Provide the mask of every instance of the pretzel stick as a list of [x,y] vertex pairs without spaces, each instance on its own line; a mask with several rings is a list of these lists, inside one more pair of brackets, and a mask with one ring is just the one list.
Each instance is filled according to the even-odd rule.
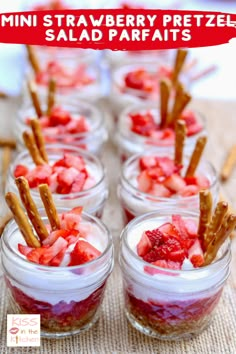
[[175,62],[172,77],[172,81],[174,85],[175,85],[178,80],[179,75],[182,69],[188,52],[187,51],[187,50],[182,49],[178,49],[175,60]]
[[48,234],[48,233],[47,229],[42,220],[37,209],[36,205],[33,200],[30,193],[30,190],[28,182],[25,177],[18,177],[15,181],[23,204],[25,208],[29,218],[40,240],[41,241],[42,241],[47,238]]
[[55,97],[56,87],[56,83],[55,79],[51,78],[49,82],[48,95],[48,100],[47,111],[47,115],[50,116],[51,112],[52,109],[55,104]]
[[32,228],[27,217],[24,212],[20,204],[20,202],[18,198],[14,193],[8,192],[5,197],[7,203],[19,228],[28,246],[31,247],[37,248],[41,246],[41,245],[39,241],[35,236],[33,232]]
[[37,56],[36,55],[35,51],[33,47],[29,45],[26,45],[27,52],[28,54],[28,58],[33,70],[36,76],[40,71],[40,67]]
[[51,226],[53,231],[54,231],[60,228],[60,222],[54,202],[52,196],[51,192],[47,184],[42,184],[39,186],[39,190],[41,198],[43,203]]
[[0,228],[0,238],[6,226],[12,219],[13,218],[12,213],[8,213],[1,221]]
[[37,147],[34,140],[33,135],[26,131],[23,134],[23,138],[25,145],[29,152],[33,160],[36,165],[41,165],[45,164],[45,161],[43,160]]
[[201,190],[199,194],[200,202],[200,214],[199,219],[198,234],[200,239],[203,240],[205,239],[205,234],[209,223],[211,218],[212,202],[212,198],[211,193],[207,190]]
[[12,151],[10,147],[5,147],[3,148],[2,157],[2,184],[3,192],[5,189],[7,178],[8,172],[11,161],[12,153]]
[[205,251],[214,237],[215,233],[217,232],[221,225],[227,212],[228,208],[228,204],[226,202],[220,201],[222,202],[218,202],[216,208],[212,217],[211,221],[208,226],[206,232],[204,236],[203,244]]
[[175,135],[176,133],[175,142],[175,164],[178,165],[182,165],[183,155],[184,144],[186,136],[186,125],[184,121],[183,120],[179,120],[176,122]]
[[182,84],[178,83],[176,88],[175,97],[175,98],[172,109],[168,116],[168,124],[166,125],[170,125],[173,121],[175,116],[176,116],[179,109],[179,107],[182,95],[183,95],[184,89]]
[[220,175],[222,181],[226,181],[230,176],[234,167],[235,167],[236,163],[236,145],[234,145],[230,150],[227,156],[222,169]]
[[191,100],[192,98],[190,94],[186,92],[183,92],[177,107],[173,113],[172,116],[172,121],[174,122],[179,119],[182,113],[188,104]]
[[162,128],[166,126],[167,125],[168,109],[168,105],[170,94],[170,83],[165,79],[164,79],[160,81],[160,110],[161,122],[160,127]]
[[206,252],[204,257],[205,259],[203,266],[210,264],[215,258],[219,249],[224,242],[230,235],[231,233],[234,229],[236,225],[236,215],[232,214],[228,214],[230,215],[226,215],[224,219],[221,227],[216,233],[214,238],[209,245]]
[[28,81],[28,88],[31,98],[33,105],[35,109],[35,111],[39,119],[42,115],[43,115],[39,99],[36,86],[32,81]]
[[207,137],[205,136],[201,137],[199,137],[196,143],[195,148],[193,152],[190,160],[189,165],[186,172],[186,177],[190,177],[194,176],[196,170],[200,161],[201,157],[207,141]]
[[16,141],[13,139],[0,138],[0,147],[10,147],[8,148],[15,149],[16,147]]
[[30,121],[30,123],[32,130],[35,142],[42,158],[46,163],[48,162],[48,158],[45,146],[45,141],[43,136],[42,131],[39,120],[35,119],[34,119]]

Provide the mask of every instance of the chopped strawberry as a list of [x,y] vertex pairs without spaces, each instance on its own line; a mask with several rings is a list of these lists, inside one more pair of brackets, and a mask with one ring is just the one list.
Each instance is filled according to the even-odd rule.
[[198,193],[200,189],[198,186],[192,185],[187,185],[189,186],[184,186],[181,191],[180,189],[178,192],[179,192],[178,194],[183,197],[187,197],[192,196],[198,194]]
[[58,107],[53,108],[53,109],[49,118],[50,120],[50,124],[51,126],[64,125],[68,124],[71,120],[71,117],[69,112]]
[[71,253],[71,260],[69,265],[71,266],[83,264],[93,260],[100,256],[101,252],[94,247],[89,243],[87,241],[79,240],[76,244],[73,251]]
[[47,185],[49,182],[49,178],[51,174],[52,170],[52,168],[48,165],[44,164],[46,165],[40,165],[35,167],[33,170],[29,171],[25,177],[26,177],[29,183],[30,188],[34,188],[38,186],[40,184],[46,183]]
[[154,156],[144,156],[140,158],[139,163],[140,169],[143,170],[153,167],[155,167],[157,164],[156,157]]
[[157,197],[164,198],[169,198],[171,195],[172,194],[169,189],[164,186],[164,185],[159,183],[155,183],[149,191],[150,194]]
[[[177,262],[162,260],[158,260],[154,262],[153,261],[152,265],[162,268],[165,268],[175,270],[180,270],[181,268],[181,264]],[[145,266],[144,269],[145,272],[151,275],[159,274],[168,275],[173,275],[174,277],[174,274],[169,272],[159,270],[149,266]]]
[[184,221],[185,228],[187,232],[189,237],[191,238],[195,238],[198,237],[197,233],[198,229],[198,225],[197,224],[194,220],[188,219]]
[[53,258],[63,249],[68,245],[67,241],[62,237],[59,237],[49,248],[43,249],[42,247],[43,251],[43,254],[40,256],[39,263],[44,265],[48,265]]
[[73,167],[79,171],[81,171],[85,172],[86,166],[85,167],[85,162],[83,158],[79,156],[75,156],[70,154],[65,154],[64,157],[65,166],[68,167]]
[[59,230],[51,231],[47,238],[42,241],[42,243],[44,246],[49,245],[51,246],[59,237],[67,238],[66,237],[71,234],[70,230],[62,229]]
[[143,233],[139,242],[137,245],[137,252],[140,257],[142,257],[148,253],[152,247],[152,244],[149,238],[147,237],[146,232],[143,232]]
[[25,245],[19,244],[18,245],[18,249],[20,253],[26,256],[34,249],[30,247]]
[[192,177],[185,177],[184,179],[187,185],[197,185],[197,178],[194,176],[190,176]]
[[166,177],[170,176],[175,172],[177,171],[177,168],[173,160],[168,157],[158,157],[157,159],[159,167],[162,169],[163,173]]
[[187,136],[192,136],[196,134],[197,134],[202,131],[203,127],[200,123],[197,123],[193,124],[187,127]]
[[152,186],[152,181],[149,175],[147,170],[143,170],[138,177],[138,187],[141,192],[147,193],[150,189]]
[[156,128],[156,124],[152,115],[150,114],[152,113],[147,112],[147,113],[140,115],[142,114],[136,114],[130,115],[131,120],[132,124],[131,126],[131,130],[137,134],[145,136],[149,136],[153,130],[154,131]]
[[197,185],[202,189],[208,189],[210,186],[210,182],[207,177],[206,177],[202,175],[199,175],[196,177],[197,181]]
[[74,207],[70,212],[77,215],[81,215],[83,210],[83,207],[79,206],[80,207]]
[[173,224],[169,223],[166,223],[162,225],[158,228],[163,234],[169,236],[167,235],[174,237],[179,240],[181,240],[181,236],[178,230]]
[[187,239],[189,236],[185,226],[185,222],[184,221],[180,215],[172,215],[172,222],[173,224],[176,228],[183,239]]
[[203,252],[199,239],[197,238],[192,246],[188,251],[188,257],[189,259],[192,263],[194,267],[199,267],[204,263],[204,259]]
[[152,247],[156,246],[155,245],[159,246],[163,241],[163,233],[159,230],[161,229],[155,229],[153,230],[149,230],[145,231],[146,236],[147,236],[151,243]]
[[86,174],[82,172],[83,173],[79,173],[75,179],[72,185],[71,189],[71,193],[77,193],[82,191],[84,187],[86,179]]
[[186,185],[186,184],[182,177],[175,173],[174,173],[166,179],[164,183],[165,187],[166,187],[175,192],[179,192],[183,190],[183,189]]
[[32,250],[32,251],[28,253],[26,257],[27,257],[27,260],[38,264],[40,263],[40,257],[44,254],[45,250],[44,248],[40,247],[41,248],[36,248]]
[[124,81],[125,81],[125,85],[130,88],[135,89],[141,90],[143,87],[143,77],[145,74],[145,70],[141,69],[137,70],[133,72],[130,72],[125,76]]
[[150,176],[153,180],[157,180],[157,182],[161,182],[165,177],[165,175],[162,169],[163,168],[157,167],[152,167],[145,170],[147,171],[149,178]]
[[59,185],[66,186],[71,186],[74,182],[79,173],[77,169],[73,167],[69,167],[71,168],[64,168],[59,174],[58,172],[57,180]]
[[51,260],[49,264],[50,266],[54,266],[56,267],[60,266],[61,263],[65,255],[67,248],[67,246],[64,246],[66,247],[62,248],[60,252]]
[[17,165],[14,171],[14,177],[17,178],[22,176],[26,176],[28,172],[28,168],[26,166],[22,165]]
[[74,212],[70,211],[69,212],[63,213],[61,216],[61,227],[64,229],[70,230],[74,229],[75,230],[79,230],[80,226],[80,223],[81,219],[80,215]]

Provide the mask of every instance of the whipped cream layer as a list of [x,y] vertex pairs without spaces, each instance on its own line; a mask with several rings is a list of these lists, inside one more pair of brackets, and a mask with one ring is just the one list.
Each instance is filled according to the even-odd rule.
[[[108,275],[109,265],[111,261],[111,253],[108,253],[105,258],[96,260],[81,266],[67,267],[58,267],[42,266],[28,261],[25,256],[18,251],[18,244],[26,244],[19,230],[15,230],[11,237],[11,247],[15,254],[11,254],[6,250],[8,257],[4,257],[4,261],[3,265],[8,274],[11,284],[19,289],[28,296],[36,300],[46,302],[54,305],[62,301],[68,302],[73,301],[79,302],[90,296],[105,280]],[[81,222],[81,228],[86,236],[84,238],[102,253],[103,253],[107,246],[107,236],[97,226],[87,222]]]

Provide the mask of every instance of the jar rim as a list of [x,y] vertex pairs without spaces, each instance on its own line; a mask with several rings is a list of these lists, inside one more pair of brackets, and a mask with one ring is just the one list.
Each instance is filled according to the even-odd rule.
[[[120,237],[120,248],[123,242],[130,255],[136,259],[139,263],[149,267],[155,270],[163,271],[163,268],[167,272],[174,275],[179,274],[184,275],[192,273],[193,274],[204,272],[206,270],[213,269],[222,263],[223,259],[230,253],[230,242],[229,238],[224,242],[227,246],[225,250],[221,256],[208,265],[196,268],[182,270],[182,269],[178,270],[160,267],[152,264],[145,261],[134,252],[129,246],[127,238],[128,233],[131,228],[135,225],[141,224],[142,220],[148,217],[150,219],[155,216],[160,216],[164,213],[168,215],[172,215],[172,209],[169,208],[164,210],[156,208],[156,210],[148,213],[143,214],[140,216],[136,217],[126,225],[126,226],[122,231]],[[186,211],[175,209],[175,214],[183,215],[189,217],[195,218],[200,214],[195,211]],[[143,276],[149,277],[150,275],[144,272]],[[120,253],[121,256],[121,250]]]
[[[123,120],[128,118],[129,114],[133,112],[137,112],[139,109],[148,111],[152,110],[156,110],[159,116],[159,105],[149,101],[150,102],[142,103],[130,104],[130,105],[122,110],[120,114],[118,125],[118,133],[116,133],[122,137],[122,138],[132,140],[138,139],[142,139],[144,144],[148,147],[148,146],[152,147],[153,146],[150,144],[145,144],[145,141],[150,137],[146,137],[141,135],[134,132],[129,129],[124,130],[120,127]],[[202,112],[199,111],[194,108],[188,108],[184,111],[189,111],[193,113],[197,116],[198,120],[200,119],[203,125],[202,130],[198,133],[188,137],[186,137],[185,144],[186,148],[192,145],[195,140],[198,136],[206,134],[206,119]],[[170,148],[171,147],[175,145],[173,143],[172,145],[168,145],[164,146],[160,145],[152,145],[154,146],[158,149]],[[127,131],[129,135],[128,137],[127,135]]]
[[[88,159],[92,159],[94,161],[101,171],[101,177],[97,183],[93,186],[83,191],[73,193],[61,194],[57,193],[53,193],[53,198],[57,198],[61,197],[62,199],[66,199],[70,197],[69,199],[74,199],[82,197],[85,194],[92,192],[98,189],[103,183],[105,179],[106,175],[105,168],[102,162],[93,154],[87,151],[77,147],[69,145],[63,144],[47,144],[46,146],[46,150],[49,154],[50,157],[50,155],[49,151],[51,150],[62,149],[60,150],[66,149],[70,150],[74,152],[78,152],[78,155],[84,157]],[[29,153],[25,148],[23,151],[16,155],[15,159],[11,165],[9,172],[9,178],[13,179],[14,181],[14,169],[17,161],[22,161],[22,159],[26,157],[30,157]],[[38,190],[31,189],[31,194],[34,198],[39,197],[39,194]]]
[[[101,111],[99,109],[89,102],[81,101],[83,100],[78,100],[72,97],[68,103],[66,102],[59,102],[60,106],[65,107],[73,106],[74,108],[78,110],[83,109],[87,109],[91,111],[93,116],[93,117],[97,118],[93,120],[96,122],[91,127],[92,129],[86,132],[76,133],[64,133],[60,134],[61,139],[62,138],[66,138],[67,136],[71,136],[76,139],[77,138],[84,138],[90,135],[98,130],[102,129],[104,123]],[[21,106],[21,107],[18,114],[23,124],[27,127],[26,121],[25,112],[32,110],[30,109],[34,110],[32,103],[30,101],[25,103]],[[43,130],[43,135],[46,137],[51,137],[55,135],[48,133],[47,132]],[[55,95],[60,99],[60,98],[65,99],[63,95],[59,93]],[[40,95],[46,97],[46,95],[42,94]],[[86,117],[84,118],[88,120],[88,117],[84,116]],[[43,103],[41,107],[45,106]],[[36,113],[35,116],[36,118]]]
[[[2,237],[2,241],[10,252],[13,252],[15,257],[20,261],[26,266],[39,267],[43,270],[48,270],[52,271],[56,273],[61,272],[68,270],[72,270],[83,269],[90,265],[94,265],[97,263],[109,253],[109,251],[113,249],[113,242],[111,233],[107,226],[99,219],[96,217],[83,211],[81,215],[92,221],[106,232],[107,236],[107,241],[108,239],[107,245],[103,252],[96,258],[92,260],[80,265],[70,266],[49,266],[43,265],[28,261],[19,255],[9,244],[9,240],[6,236],[10,228],[14,227],[19,230],[17,223],[13,219],[9,222],[4,230]],[[72,210],[69,208],[57,208],[57,212],[66,212]],[[37,210],[45,214],[45,211],[42,207]],[[47,216],[43,216],[41,220],[48,220]],[[22,238],[23,240],[23,235]]]
[[[178,199],[174,198],[161,197],[157,197],[148,193],[143,192],[136,188],[125,175],[125,170],[128,166],[129,165],[133,163],[141,157],[150,154],[156,154],[158,157],[158,150],[154,148],[150,148],[145,151],[146,152],[136,154],[127,159],[124,163],[121,170],[121,184],[123,180],[127,186],[133,191],[131,192],[137,193],[143,198],[152,198],[151,203],[152,199],[155,203],[158,202],[168,202],[171,206],[171,204],[175,204]],[[203,159],[202,159],[200,163],[202,162],[208,166],[211,170],[214,179],[209,188],[210,189],[214,188],[218,181],[217,173],[215,168],[211,162],[207,160]],[[198,194],[196,196],[196,194],[192,196],[182,197],[180,198],[181,200],[190,201],[194,200]],[[163,148],[162,152],[167,152],[167,156],[168,154],[170,152],[170,148],[166,148],[165,151]],[[184,155],[184,157],[188,157],[189,155],[187,151]]]

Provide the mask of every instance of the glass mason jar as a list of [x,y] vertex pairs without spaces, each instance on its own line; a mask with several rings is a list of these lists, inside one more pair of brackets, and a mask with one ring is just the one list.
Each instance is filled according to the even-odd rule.
[[[131,130],[131,122],[130,115],[150,113],[153,116],[155,123],[159,124],[160,120],[160,114],[158,106],[156,104],[149,102],[145,103],[131,105],[122,111],[119,117],[115,138],[116,143],[121,160],[121,161],[125,161],[129,157],[137,153],[140,153],[148,148],[155,146],[158,148],[165,147],[173,147],[175,143],[175,135],[173,131],[171,134],[167,132],[166,136],[159,139],[156,135],[152,137],[146,136],[141,135],[136,133]],[[199,137],[207,134],[206,129],[206,124],[205,119],[202,114],[194,110],[186,110],[184,113],[185,115],[189,111],[189,113],[194,115],[198,124],[203,128],[198,132],[187,137],[185,143],[185,148],[190,154],[193,150],[196,142]]]
[[[117,121],[117,119],[122,110],[126,108],[130,105],[138,105],[145,102],[154,102],[158,107],[160,98],[159,93],[159,81],[164,78],[169,77],[171,72],[171,66],[167,67],[163,64],[154,61],[151,63],[147,63],[143,62],[122,65],[114,70],[112,77],[112,88],[110,98],[111,107],[114,114],[114,120]],[[148,90],[138,89],[127,87],[125,83],[125,77],[130,73],[140,69],[145,71],[150,74],[156,75],[155,82],[156,80],[156,86]],[[189,80],[187,76],[183,73],[180,77],[181,82],[183,83],[185,87],[189,87]]]
[[210,265],[186,270],[174,270],[159,267],[146,262],[136,254],[135,247],[138,242],[138,230],[140,227],[140,238],[143,231],[151,228],[153,229],[167,222],[171,222],[171,214],[180,214],[183,219],[190,219],[194,220],[198,217],[197,213],[185,211],[171,207],[168,210],[158,209],[154,212],[146,214],[135,219],[126,226],[121,235],[120,258],[120,265],[122,272],[126,315],[130,323],[137,329],[143,333],[164,340],[176,340],[184,338],[190,338],[195,335],[201,333],[210,323],[216,307],[220,299],[222,293],[223,287],[230,272],[229,268],[231,256],[230,247],[230,242],[226,241],[219,252],[219,255],[216,261]]
[[[175,195],[170,198],[166,197],[159,197],[146,193],[142,192],[138,189],[137,178],[140,172],[139,163],[140,158],[146,156],[169,157],[174,159],[174,153],[173,149],[167,148],[163,148],[158,150],[148,150],[144,153],[135,155],[130,158],[123,164],[118,188],[118,195],[122,207],[124,223],[125,224],[135,217],[148,212],[154,211],[159,208],[167,209],[171,207],[183,210],[195,210],[199,208],[199,196],[198,194],[190,196],[181,196]],[[204,159],[202,158],[196,171],[196,175],[206,177],[210,184],[209,190],[211,191],[213,199],[213,205],[217,204],[219,196],[219,184],[216,171],[212,164]],[[185,154],[183,161],[184,169],[183,167],[182,175],[184,175],[190,158],[189,154]]]
[[[97,258],[87,263],[78,266],[58,267],[40,265],[27,260],[17,251],[18,243],[22,243],[23,238],[15,221],[11,221],[4,231],[2,239],[2,263],[7,291],[10,313],[15,314],[40,314],[41,318],[41,333],[42,337],[57,338],[77,334],[89,328],[95,323],[99,316],[107,280],[113,268],[113,253],[112,238],[110,232],[102,222],[93,216],[83,213],[82,216],[82,223],[89,223],[99,240],[101,251],[101,255]],[[45,223],[48,223],[44,210],[40,209],[40,213]],[[57,212],[62,213],[70,209],[60,208]]]
[[[87,56],[81,56],[78,61],[78,55],[72,51],[64,51],[58,52],[58,54],[54,56],[49,53],[45,52],[42,55],[41,66],[41,71],[35,76],[34,72],[31,79],[36,82],[40,94],[45,94],[48,90],[48,80],[52,77],[56,80],[57,86],[57,92],[62,95],[72,97],[77,100],[78,99],[95,103],[104,96],[100,67],[93,59],[91,55],[89,61]],[[27,90],[25,86],[25,94],[27,97]]]
[[[56,106],[61,108],[66,111],[72,116],[74,120],[78,120],[83,116],[89,128],[88,132],[74,133],[63,133],[57,131],[57,127],[42,128],[45,140],[47,144],[55,143],[68,144],[85,149],[97,155],[101,154],[104,144],[108,137],[108,135],[105,122],[99,109],[92,105],[83,101],[76,100],[71,97],[56,95]],[[34,108],[30,100],[26,100],[19,111],[14,130],[14,134],[18,142],[18,150],[23,150],[24,146],[22,134],[28,127],[27,120],[36,116]],[[46,95],[41,95],[40,97],[43,103],[42,106],[43,111],[46,111]]]
[[[80,192],[64,194],[53,193],[53,198],[57,207],[63,207],[72,208],[82,206],[86,212],[100,218],[102,215],[106,200],[108,196],[108,188],[105,171],[103,165],[97,157],[81,149],[65,145],[55,145],[47,145],[46,148],[50,165],[63,158],[65,152],[66,153],[75,156],[79,156],[83,158],[85,162],[86,168],[91,176],[95,179],[95,183],[92,187]],[[28,151],[25,150],[17,155],[10,168],[6,188],[6,192],[10,191],[18,194],[18,190],[15,184],[14,172],[17,165],[19,164],[27,166],[31,171],[35,166],[30,155],[29,155]],[[37,188],[31,190],[31,194],[36,204],[40,209],[43,205]]]

